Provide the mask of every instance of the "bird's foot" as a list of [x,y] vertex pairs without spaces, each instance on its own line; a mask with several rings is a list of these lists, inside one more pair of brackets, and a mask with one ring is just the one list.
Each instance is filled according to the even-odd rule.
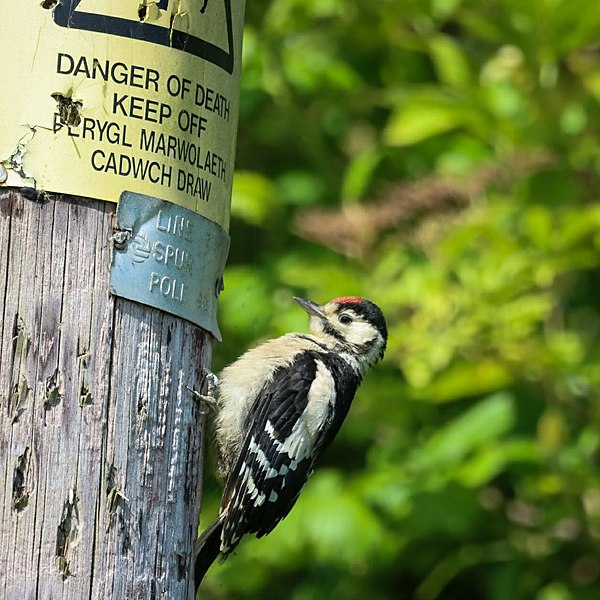
[[199,392],[187,386],[187,388],[199,403],[201,407],[201,414],[206,414],[211,410],[216,411],[217,407],[217,400],[215,394],[215,390],[219,382],[218,378],[213,372],[206,368],[202,368],[202,374],[203,378],[201,384],[201,389],[205,387],[206,389],[205,393]]

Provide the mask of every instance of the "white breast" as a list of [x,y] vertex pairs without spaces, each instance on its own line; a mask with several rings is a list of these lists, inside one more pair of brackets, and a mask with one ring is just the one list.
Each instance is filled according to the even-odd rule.
[[[288,334],[278,338],[270,340],[255,348],[248,351],[221,372],[219,376],[218,399],[219,410],[216,420],[217,440],[221,457],[227,459],[236,452],[243,439],[245,422],[252,403],[266,384],[271,380],[276,369],[291,363],[296,355],[312,343],[305,337],[299,337],[294,334]],[[315,349],[319,348],[315,343]]]

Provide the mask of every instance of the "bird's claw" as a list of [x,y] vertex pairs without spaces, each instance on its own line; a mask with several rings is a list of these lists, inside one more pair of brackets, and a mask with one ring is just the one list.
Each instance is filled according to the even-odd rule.
[[206,386],[206,392],[203,394],[186,385],[186,387],[198,401],[201,407],[200,412],[202,414],[206,414],[211,410],[215,411],[217,407],[217,400],[215,396],[215,390],[219,382],[217,377],[213,372],[206,368],[202,368],[202,381],[200,387],[203,388]]

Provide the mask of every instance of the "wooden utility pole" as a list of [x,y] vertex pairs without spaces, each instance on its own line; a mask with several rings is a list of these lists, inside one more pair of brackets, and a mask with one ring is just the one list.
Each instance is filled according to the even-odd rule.
[[[19,14],[6,6],[5,30],[40,26],[35,46],[15,69],[23,74],[39,67],[53,76],[32,85],[28,95],[8,82],[0,100],[0,535],[0,600],[193,599],[193,543],[197,535],[200,500],[204,425],[202,408],[187,388],[200,389],[203,368],[210,365],[212,337],[220,335],[214,319],[216,296],[220,292],[233,165],[243,4],[231,7],[229,1],[190,0],[186,17],[179,2],[106,2],[114,14],[99,16],[80,12],[78,1],[36,2]],[[122,14],[124,5],[135,6],[134,19]],[[212,9],[213,19],[206,35],[201,34]],[[5,55],[12,43],[0,40]],[[154,48],[165,52],[152,59]],[[212,71],[224,75],[211,80]]]
[[108,286],[114,206],[109,203],[57,196],[41,204],[12,191],[0,192],[0,297],[3,301],[0,355],[0,478],[3,498],[0,515],[0,598],[7,600],[42,598],[61,600],[102,599],[190,598],[188,583],[192,543],[196,536],[200,494],[202,423],[197,406],[185,386],[199,388],[202,365],[210,364],[210,344],[207,333],[183,319],[109,294]]

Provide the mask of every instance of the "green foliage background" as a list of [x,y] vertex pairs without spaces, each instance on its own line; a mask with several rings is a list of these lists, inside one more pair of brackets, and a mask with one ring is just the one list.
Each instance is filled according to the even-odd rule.
[[[219,313],[225,342],[215,348],[214,368],[220,368],[258,340],[307,327],[306,317],[290,299],[298,294],[322,303],[337,295],[358,294],[376,300],[387,316],[391,337],[385,361],[366,378],[340,435],[324,456],[291,515],[266,539],[245,539],[234,556],[210,571],[202,589],[204,598],[385,599],[589,600],[600,598],[600,411],[598,403],[600,384],[600,204],[600,9],[590,0],[252,0],[247,3],[241,112],[231,231],[232,246]],[[216,514],[221,487],[207,475],[203,525]]]

